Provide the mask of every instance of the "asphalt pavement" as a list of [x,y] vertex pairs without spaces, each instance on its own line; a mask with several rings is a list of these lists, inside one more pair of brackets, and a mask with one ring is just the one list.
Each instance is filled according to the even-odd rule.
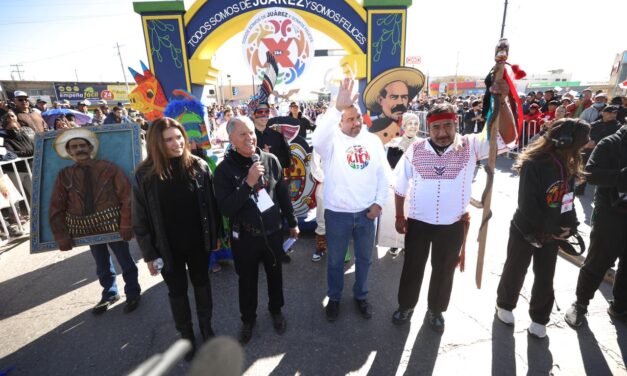
[[[288,330],[282,337],[274,332],[268,311],[264,272],[260,271],[258,316],[253,338],[245,348],[245,375],[556,375],[624,375],[627,350],[627,326],[608,317],[606,311],[612,287],[604,283],[589,307],[588,323],[578,330],[571,329],[563,320],[562,315],[573,299],[579,267],[558,257],[555,286],[556,301],[548,328],[548,338],[541,340],[529,337],[526,332],[530,319],[527,313],[533,275],[530,268],[515,314],[516,322],[513,328],[500,323],[494,316],[496,289],[505,259],[509,222],[516,205],[518,179],[510,171],[511,161],[499,157],[494,187],[493,204],[494,216],[490,223],[482,289],[475,287],[476,238],[481,212],[473,208],[466,259],[466,272],[456,274],[450,307],[445,313],[446,329],[442,335],[435,333],[424,320],[430,267],[426,272],[418,305],[410,325],[396,326],[390,321],[394,310],[403,257],[391,258],[383,247],[376,250],[369,278],[369,299],[375,310],[369,321],[359,315],[352,301],[351,289],[354,278],[352,263],[347,264],[344,290],[339,319],[333,323],[326,322],[323,308],[326,294],[326,258],[316,264],[310,260],[315,245],[313,234],[304,234],[295,245],[291,263],[284,266],[285,315],[288,321]],[[143,292],[141,304],[135,312],[123,314],[124,298],[101,317],[92,316],[91,308],[99,299],[101,289],[96,278],[94,262],[86,246],[67,252],[54,251],[30,254],[27,241],[0,251],[0,372],[13,368],[8,375],[123,375],[153,354],[165,351],[177,338],[167,300],[167,289],[160,277],[150,277],[133,240],[132,252],[138,263]],[[237,298],[237,278],[231,265],[212,274],[214,329],[217,334],[237,336],[240,326]],[[578,201],[578,212],[584,234],[588,234],[593,186],[589,186],[586,195]],[[478,172],[473,190],[476,198],[484,186],[484,172]],[[179,362],[172,375],[183,375],[188,369],[188,363]],[[118,285],[123,288],[122,276],[118,274]]]

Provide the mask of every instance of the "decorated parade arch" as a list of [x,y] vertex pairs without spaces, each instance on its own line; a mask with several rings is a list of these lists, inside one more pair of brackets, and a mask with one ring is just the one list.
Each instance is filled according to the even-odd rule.
[[[149,68],[142,64],[142,74],[131,69],[138,86],[130,96],[131,104],[151,120],[164,115],[178,119],[188,131],[189,138],[206,149],[210,148],[206,128],[202,122],[202,106],[196,98],[200,98],[206,85],[218,86],[219,71],[211,64],[216,51],[238,33],[243,32],[242,53],[232,59],[247,59],[252,72],[241,72],[247,77],[251,74],[263,77],[267,52],[272,55],[281,69],[276,76],[276,82],[292,88],[299,88],[297,79],[312,62],[315,51],[310,29],[315,29],[329,37],[346,51],[340,63],[342,73],[358,80],[360,93],[368,92],[367,83],[404,64],[407,7],[411,5],[411,0],[363,0],[363,5],[354,0],[198,0],[186,11],[183,1],[134,2],[134,9],[141,17],[149,62]],[[305,140],[288,136],[279,128],[290,145],[292,165],[285,173],[295,214],[303,219],[316,205],[314,195],[317,183],[311,174],[312,150]],[[373,109],[362,100],[360,104],[362,111]],[[191,122],[185,122],[191,115],[195,115]]]
[[[343,68],[351,72],[359,81],[359,90],[363,91],[367,82],[385,70],[403,65],[404,59],[407,9],[413,0],[363,0],[363,5],[353,0],[197,0],[187,11],[182,1],[134,2],[134,9],[141,17],[149,62],[149,69],[163,88],[166,98],[175,90],[186,90],[199,99],[205,85],[216,85],[219,72],[212,64],[213,55],[222,45],[239,32],[244,31],[251,20],[260,12],[270,9],[285,9],[297,14],[312,28],[322,32],[335,41],[347,52],[341,63]],[[307,52],[313,56],[312,49]]]

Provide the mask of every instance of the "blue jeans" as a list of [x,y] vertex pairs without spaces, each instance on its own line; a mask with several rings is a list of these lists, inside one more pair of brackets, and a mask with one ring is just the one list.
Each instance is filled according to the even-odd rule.
[[366,217],[367,210],[354,213],[335,212],[326,208],[325,213],[326,234],[328,255],[327,276],[328,290],[327,295],[330,300],[340,301],[344,282],[344,260],[351,238],[353,239],[354,245],[355,269],[355,282],[353,286],[353,294],[356,299],[365,299],[368,293],[367,284],[367,278],[372,259],[375,235],[375,221]]
[[115,255],[118,262],[122,268],[122,273],[125,284],[124,291],[127,299],[132,299],[138,297],[141,291],[138,281],[138,269],[133,259],[130,254],[128,242],[122,241],[103,244],[90,245],[90,249],[96,263],[96,269],[100,284],[103,288],[102,295],[102,299],[108,299],[118,294],[118,288],[116,282],[116,271],[109,252],[106,245],[108,245]]

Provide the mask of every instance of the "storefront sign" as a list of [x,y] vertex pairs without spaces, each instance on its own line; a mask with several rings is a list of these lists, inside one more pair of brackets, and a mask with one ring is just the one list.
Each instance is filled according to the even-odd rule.
[[[96,100],[119,101],[128,101],[128,95],[126,89],[126,85],[120,84],[85,83],[84,83],[54,83],[54,87],[56,96],[60,101],[65,99],[73,101],[86,100]],[[129,85],[129,90],[132,91],[135,87],[134,83],[133,85]]]

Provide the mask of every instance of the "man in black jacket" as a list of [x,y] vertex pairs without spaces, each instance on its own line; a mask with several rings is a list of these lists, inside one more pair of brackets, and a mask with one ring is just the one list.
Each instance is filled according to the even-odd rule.
[[614,281],[613,291],[614,301],[610,303],[608,310],[609,315],[623,322],[627,319],[627,277],[625,269],[627,250],[627,185],[627,127],[623,126],[620,130],[600,141],[592,153],[586,167],[588,174],[588,182],[597,186],[594,199],[594,208],[592,228],[590,236],[590,247],[585,261],[579,273],[576,292],[577,299],[568,310],[565,315],[565,321],[574,328],[581,326],[585,318],[589,302],[602,281],[606,272],[618,258],[619,262]]
[[482,116],[482,102],[478,100],[472,101],[472,108],[465,113],[463,119],[464,126],[463,133],[464,134],[480,133],[482,132],[485,121]]
[[296,119],[300,122],[300,127],[298,135],[306,139],[307,130],[315,131],[315,125],[312,125],[311,121],[306,117],[302,113],[297,103],[295,102],[291,102],[289,107],[290,111],[289,116]]
[[[615,133],[622,125],[617,120],[618,106],[607,106],[602,110],[600,119],[591,124],[590,139],[589,143],[584,146],[583,151],[583,160],[586,164],[595,146],[604,138]],[[585,181],[578,184],[575,189],[575,195],[581,195],[585,194],[586,181]]]
[[281,312],[284,302],[282,284],[282,266],[281,262],[283,235],[282,230],[284,218],[289,226],[290,237],[297,238],[299,231],[281,165],[275,156],[258,149],[255,128],[250,120],[244,117],[236,117],[227,122],[227,131],[233,149],[227,151],[224,159],[216,168],[214,186],[219,209],[223,215],[229,218],[231,226],[230,237],[236,271],[239,277],[239,302],[241,317],[243,324],[240,334],[240,342],[245,345],[251,338],[256,318],[258,277],[258,264],[263,263],[268,283],[269,307],[275,331],[281,335],[286,329],[286,321]]
[[256,138],[260,148],[266,152],[275,155],[278,159],[282,168],[289,168],[291,164],[291,153],[289,147],[282,134],[274,130],[267,127],[267,125],[269,118],[270,109],[267,103],[260,103],[253,111],[252,116]]

